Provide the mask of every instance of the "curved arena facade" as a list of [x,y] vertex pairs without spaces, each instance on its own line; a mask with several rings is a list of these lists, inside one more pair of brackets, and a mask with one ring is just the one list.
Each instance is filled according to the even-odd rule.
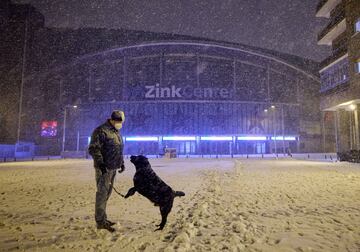
[[48,150],[63,150],[68,151],[85,150],[93,129],[107,119],[113,109],[125,110],[126,120],[122,132],[125,142],[125,154],[160,154],[164,147],[176,148],[178,154],[188,155],[286,153],[289,149],[293,152],[313,152],[320,151],[320,121],[319,102],[315,95],[319,89],[319,82],[316,76],[288,60],[263,51],[225,43],[194,41],[156,41],[129,45],[79,57],[66,64],[58,66],[40,74],[33,74],[27,79],[26,104],[26,111],[23,120],[23,138],[35,131],[40,132],[36,141]]

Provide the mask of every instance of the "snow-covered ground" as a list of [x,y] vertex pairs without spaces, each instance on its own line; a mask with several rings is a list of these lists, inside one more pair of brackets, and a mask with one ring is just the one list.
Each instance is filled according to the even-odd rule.
[[[24,250],[29,251],[211,251],[360,251],[360,164],[318,162],[293,160],[201,159],[183,159],[167,160],[161,159],[151,159],[152,167],[174,190],[181,190],[187,193],[185,197],[175,199],[174,206],[164,230],[153,232],[160,220],[159,209],[138,194],[126,200],[113,193],[108,204],[108,218],[117,222],[116,232],[112,234],[104,230],[96,230],[93,216],[95,195],[95,183],[94,172],[91,160],[65,160],[6,163],[0,163],[0,251]],[[133,165],[126,161],[127,171],[116,177],[116,188],[125,193],[132,184]]]

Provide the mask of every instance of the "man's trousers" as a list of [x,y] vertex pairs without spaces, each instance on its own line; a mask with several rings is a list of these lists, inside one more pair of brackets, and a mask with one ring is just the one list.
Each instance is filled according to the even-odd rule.
[[97,189],[96,195],[95,210],[95,219],[97,224],[104,224],[107,219],[106,208],[107,202],[111,194],[113,187],[113,183],[115,178],[116,172],[116,170],[108,170],[104,175],[99,168],[95,168],[95,174]]

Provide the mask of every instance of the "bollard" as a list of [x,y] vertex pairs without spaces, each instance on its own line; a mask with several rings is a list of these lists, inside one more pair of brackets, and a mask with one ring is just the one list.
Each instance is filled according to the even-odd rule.
[[325,159],[327,159],[327,155],[325,155]]
[[6,162],[6,157],[4,157],[4,162]]
[[34,157],[32,155],[32,161],[34,161]]
[[278,154],[276,152],[276,156],[278,159]]
[[330,154],[330,159],[333,160],[331,155]]
[[262,158],[264,158],[263,152],[262,154]]
[[218,153],[216,156],[216,159],[218,159]]
[[247,160],[249,157],[247,153],[247,155]]
[[233,158],[233,154],[231,154],[231,158]]
[[308,153],[308,158],[309,160],[310,156]]
[[14,162],[16,162],[16,157],[14,157]]
[[48,160],[50,160],[50,157],[48,155]]

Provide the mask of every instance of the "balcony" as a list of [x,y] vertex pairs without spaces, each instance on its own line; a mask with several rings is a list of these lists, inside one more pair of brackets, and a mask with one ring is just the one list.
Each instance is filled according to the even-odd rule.
[[341,47],[334,51],[333,51],[332,55],[331,55],[325,59],[320,63],[320,69],[323,69],[328,66],[342,57],[347,54],[348,50],[347,48],[347,44],[343,44],[345,45]]
[[330,16],[331,11],[340,3],[341,3],[341,0],[320,0],[320,1],[317,6],[316,11],[316,17],[324,17],[329,18]]
[[331,20],[329,24],[319,33],[318,38],[318,44],[321,45],[331,45],[333,40],[336,38],[346,30],[346,28],[345,9],[341,8],[339,11]]
[[318,4],[317,3],[316,12],[317,14],[324,6],[328,1],[329,0],[320,0]]
[[321,85],[320,92],[323,93],[327,92],[334,89],[335,90],[342,89],[342,87],[348,86],[350,77],[349,74],[349,61],[346,55],[345,56],[340,58],[321,70],[320,71]]

